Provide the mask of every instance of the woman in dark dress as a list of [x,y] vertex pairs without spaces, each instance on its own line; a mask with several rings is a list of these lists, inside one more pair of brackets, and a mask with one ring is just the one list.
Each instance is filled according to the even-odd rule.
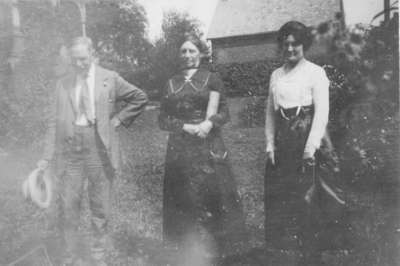
[[210,250],[212,256],[220,256],[228,252],[235,252],[233,247],[241,238],[240,234],[244,228],[243,216],[235,182],[232,176],[227,154],[221,135],[221,128],[229,119],[228,107],[224,93],[224,84],[218,76],[200,67],[201,60],[208,48],[206,44],[194,35],[186,35],[180,48],[181,71],[167,82],[164,96],[161,101],[159,120],[160,129],[170,132],[168,142],[165,167],[163,206],[163,228],[164,240],[169,243],[177,244],[181,249],[196,242],[203,242]]
[[303,265],[322,265],[317,239],[323,222],[328,216],[323,201],[323,197],[340,206],[345,203],[340,198],[338,191],[328,182],[333,180],[334,173],[337,169],[337,159],[326,133],[329,113],[329,81],[323,69],[305,58],[303,53],[311,46],[311,38],[305,25],[295,21],[291,21],[282,26],[278,33],[278,42],[284,57],[284,65],[273,72],[271,77],[266,111],[266,142],[267,162],[265,182],[266,241],[275,248],[289,250],[300,250],[302,257],[298,264]]

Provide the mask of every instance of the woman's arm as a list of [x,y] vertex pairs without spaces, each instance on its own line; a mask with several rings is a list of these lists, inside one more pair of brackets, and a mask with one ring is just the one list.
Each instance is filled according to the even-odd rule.
[[[210,77],[209,83],[209,87],[211,91],[210,96],[209,106],[214,108],[209,112],[216,112],[209,115],[208,120],[212,122],[213,127],[220,127],[229,121],[230,117],[229,114],[229,110],[226,96],[225,95],[225,88],[222,80],[218,76],[218,75],[213,73]],[[208,116],[208,109],[207,114]]]
[[216,91],[211,91],[209,96],[209,100],[207,109],[206,118],[207,120],[211,117],[217,114],[218,112],[219,103],[220,99],[220,93]]
[[273,93],[272,92],[271,88],[270,86],[270,91],[267,99],[266,108],[266,117],[265,126],[266,146],[266,152],[273,152],[275,149],[275,121]]
[[208,137],[207,136],[213,127],[213,123],[209,120],[211,117],[215,117],[216,114],[217,116],[220,98],[220,93],[217,91],[211,91],[209,95],[209,99],[206,114],[206,120],[199,124],[199,129],[198,136],[202,138]]
[[315,80],[312,90],[312,94],[314,107],[314,115],[311,128],[305,147],[304,154],[304,158],[309,158],[313,157],[315,152],[320,146],[322,137],[324,136],[329,117],[329,81],[323,69],[318,69],[318,72],[315,76],[314,74]]

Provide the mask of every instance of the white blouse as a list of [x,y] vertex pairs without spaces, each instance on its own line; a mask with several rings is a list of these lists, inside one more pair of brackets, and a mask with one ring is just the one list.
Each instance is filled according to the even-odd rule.
[[266,128],[265,128],[267,147],[267,152],[275,149],[274,141],[275,133],[275,119],[274,114],[280,107],[285,108],[314,105],[314,115],[310,133],[307,140],[304,152],[314,154],[315,150],[320,147],[321,140],[325,132],[329,114],[329,81],[323,68],[303,58],[293,69],[288,70],[283,66],[277,69],[272,73],[270,81],[269,93],[266,110]]

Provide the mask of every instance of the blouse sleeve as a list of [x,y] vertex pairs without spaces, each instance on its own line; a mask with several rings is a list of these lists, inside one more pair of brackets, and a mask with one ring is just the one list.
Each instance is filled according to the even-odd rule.
[[178,132],[183,130],[183,129],[184,122],[183,121],[172,116],[168,107],[170,99],[168,99],[169,97],[168,88],[169,90],[169,82],[164,90],[164,94],[161,99],[160,104],[160,113],[158,118],[158,122],[160,129],[167,131],[174,132]]
[[266,119],[265,124],[266,146],[266,152],[274,151],[275,149],[275,126],[274,103],[274,99],[273,92],[271,84],[273,83],[273,79],[274,75],[273,73],[271,76],[269,88],[269,92],[266,104]]
[[305,153],[313,154],[320,146],[322,137],[324,136],[326,128],[328,122],[329,112],[329,80],[326,75],[325,71],[321,68],[318,68],[316,72],[313,75],[314,79],[313,80],[312,94],[314,107],[314,115],[311,128],[306,144],[305,149]]
[[217,74],[211,73],[213,74],[210,74],[209,82],[208,86],[211,91],[215,91],[220,93],[220,100],[217,114],[213,115],[209,119],[213,124],[214,128],[223,126],[225,124],[230,120],[229,110],[227,100],[225,93],[225,88],[223,82]]

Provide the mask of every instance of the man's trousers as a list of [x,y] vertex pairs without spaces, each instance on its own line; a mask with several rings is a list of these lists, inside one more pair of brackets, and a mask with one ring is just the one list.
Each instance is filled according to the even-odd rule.
[[104,146],[98,144],[100,141],[96,131],[95,126],[74,126],[74,136],[67,140],[64,151],[66,160],[66,169],[60,180],[60,190],[61,208],[63,216],[61,222],[64,233],[67,253],[74,257],[79,253],[79,244],[80,240],[78,232],[80,221],[81,204],[84,191],[84,185],[87,180],[88,185],[87,187],[91,216],[92,235],[91,248],[91,252],[93,257],[100,259],[104,256],[106,241],[107,225],[110,201],[110,180],[106,177],[104,164],[104,160],[101,155],[105,155]]

